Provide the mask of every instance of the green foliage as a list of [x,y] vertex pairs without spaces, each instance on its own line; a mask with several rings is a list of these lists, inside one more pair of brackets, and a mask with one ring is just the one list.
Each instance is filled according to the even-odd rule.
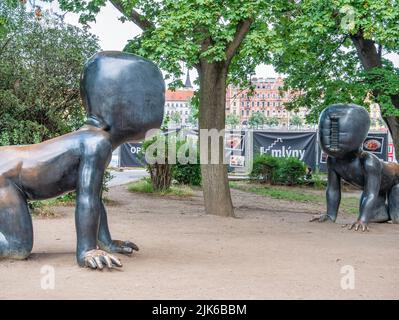
[[290,120],[290,125],[299,127],[302,126],[303,122],[300,116],[296,115],[293,115]]
[[260,112],[253,112],[250,117],[248,121],[249,126],[252,128],[257,128],[260,126],[264,125],[266,122],[266,118],[264,114]]
[[326,174],[320,173],[321,172],[316,172],[312,174],[311,184],[312,183],[315,189],[323,189],[327,187],[327,178]]
[[[161,133],[153,137],[144,141],[142,145],[141,154],[143,156],[146,154],[154,158],[154,163],[147,163],[146,169],[149,172],[153,190],[157,192],[163,192],[169,190],[171,186],[172,180],[172,166],[169,162],[169,152],[168,144],[171,142]],[[150,152],[150,148],[154,148],[153,152]]]
[[240,124],[240,119],[237,115],[233,114],[228,114],[226,117],[226,125],[228,125],[234,128],[235,127]]
[[37,143],[42,141],[71,131],[81,126],[84,121],[85,114],[80,101],[79,86],[79,79],[84,62],[99,49],[96,38],[87,32],[64,23],[56,16],[46,13],[40,21],[22,5],[10,6],[1,1],[0,6],[0,17],[7,20],[7,28],[0,35],[0,145]]
[[200,160],[199,155],[198,148],[191,143],[188,139],[182,141],[178,141],[176,145],[179,152],[184,152],[186,160],[190,157],[190,153],[195,155],[196,159],[196,163],[180,163],[180,161],[173,165],[172,166],[172,178],[181,184],[191,185],[196,186],[201,186],[201,177]]
[[144,179],[134,182],[128,185],[128,191],[131,192],[144,193],[151,194],[155,194],[163,196],[169,196],[188,197],[193,195],[193,192],[191,188],[187,186],[173,186],[166,190],[160,190],[156,191],[154,188],[152,183],[150,179],[144,178]]
[[266,125],[271,126],[278,126],[279,124],[279,119],[275,116],[271,117],[266,118],[265,123]]
[[[361,105],[368,105],[374,101],[380,103],[382,114],[398,116],[398,111],[394,108],[391,98],[398,93],[398,70],[387,60],[383,58],[383,52],[399,52],[399,30],[398,26],[399,8],[397,1],[379,0],[352,1],[342,0],[325,1],[315,0],[291,1],[287,0],[273,7],[275,20],[273,24],[274,42],[272,43],[273,61],[277,72],[288,75],[283,89],[300,93],[287,105],[288,109],[296,111],[301,107],[307,107],[311,111],[307,117],[307,121],[313,123],[317,122],[319,114],[326,106],[336,103],[355,103]],[[382,51],[380,66],[369,71],[364,71],[357,51],[354,44],[354,37],[359,37],[366,41],[373,41],[376,50]]]
[[250,175],[251,179],[259,180],[264,183],[277,184],[295,185],[302,184],[304,177],[306,173],[306,165],[300,160],[294,157],[279,158],[266,154],[261,155],[257,155],[254,159],[253,165],[253,169]]
[[294,157],[287,157],[285,158],[279,158],[279,165],[276,172],[277,179],[280,184],[295,185],[303,183],[303,179],[306,172],[306,165],[300,160]]
[[264,183],[276,184],[277,180],[277,170],[279,166],[279,158],[274,157],[268,154],[264,154],[258,155],[254,158],[253,164],[253,168],[250,174],[250,178],[259,180]]
[[[325,206],[326,202],[325,192],[303,187],[272,186],[268,186],[244,182],[230,182],[230,187],[240,190],[257,194],[259,195],[276,199],[317,204]],[[341,200],[340,209],[349,214],[358,214],[359,198],[351,196],[344,196]]]
[[[183,60],[189,68],[198,67],[201,59],[213,63],[227,60],[226,50],[229,45],[235,39],[237,27],[245,20],[251,20],[250,30],[232,59],[231,64],[229,82],[249,84],[249,75],[253,74],[257,65],[262,62],[269,61],[268,48],[271,38],[266,21],[271,13],[269,2],[262,0],[250,0],[246,1],[236,0],[222,1],[200,0],[113,0],[112,2],[119,10],[123,14],[122,21],[131,19],[132,10],[141,15],[137,23],[144,25],[145,29],[142,34],[131,40],[126,50],[148,58],[158,63],[162,69],[167,72],[166,78],[172,80],[170,86],[174,88],[184,86],[181,80],[182,72],[180,64]],[[85,23],[95,20],[96,13],[106,4],[107,0],[59,0],[60,8],[65,11],[80,13],[80,22]],[[211,40],[209,45],[204,45],[207,39]]]
[[172,112],[170,116],[170,120],[176,125],[181,125],[182,120],[181,118],[181,114],[177,111],[173,111],[175,112]]

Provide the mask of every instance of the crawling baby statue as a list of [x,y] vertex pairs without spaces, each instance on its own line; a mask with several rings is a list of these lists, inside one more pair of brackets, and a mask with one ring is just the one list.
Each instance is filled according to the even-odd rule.
[[34,145],[0,147],[0,258],[23,259],[29,257],[33,244],[33,230],[27,200],[40,200],[55,197],[67,192],[76,190],[76,205],[75,218],[77,237],[77,261],[79,265],[95,269],[121,267],[121,261],[111,253],[121,253],[130,254],[139,248],[130,241],[112,240],[108,227],[106,210],[102,201],[102,178],[111,158],[113,150],[126,141],[142,139],[148,130],[159,127],[163,119],[165,94],[165,84],[161,73],[157,66],[151,62],[135,55],[109,51],[96,54],[86,63],[81,78],[81,96],[87,112],[87,120],[84,126],[77,131]]
[[363,190],[360,202],[358,220],[349,225],[349,229],[367,231],[369,222],[385,222],[391,219],[393,223],[399,223],[399,165],[395,163],[388,163],[380,160],[374,154],[364,151],[362,146],[367,136],[370,125],[369,113],[364,108],[352,104],[348,105],[338,104],[329,107],[322,112],[319,121],[319,142],[322,149],[328,156],[327,162],[328,170],[328,185],[326,193],[327,203],[327,213],[315,216],[310,220],[320,222],[336,220],[341,197],[341,178]]

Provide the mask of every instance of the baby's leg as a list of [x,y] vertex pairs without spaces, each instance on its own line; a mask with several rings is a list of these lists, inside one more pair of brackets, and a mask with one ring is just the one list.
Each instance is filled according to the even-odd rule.
[[33,231],[31,218],[25,197],[19,189],[14,184],[3,177],[0,176],[0,258],[24,259],[29,256],[33,245]]
[[[368,218],[369,218],[368,222],[372,222],[376,223],[381,222],[385,222],[389,220],[388,210],[387,207],[386,200],[387,196],[386,193],[380,193],[375,203],[374,209],[371,214]],[[363,200],[363,194],[360,203],[360,207]]]
[[396,184],[391,190],[388,197],[389,215],[393,223],[399,223],[399,184]]

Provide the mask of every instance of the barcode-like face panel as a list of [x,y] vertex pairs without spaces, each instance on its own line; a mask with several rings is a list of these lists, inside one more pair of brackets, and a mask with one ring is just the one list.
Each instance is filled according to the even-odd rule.
[[330,137],[330,147],[331,151],[339,151],[339,118],[336,116],[331,116],[331,120]]

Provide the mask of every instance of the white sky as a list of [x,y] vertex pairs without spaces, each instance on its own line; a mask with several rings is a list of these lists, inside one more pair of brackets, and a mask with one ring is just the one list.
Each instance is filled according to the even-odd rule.
[[[92,33],[98,36],[100,41],[100,45],[103,50],[122,50],[126,44],[128,40],[132,38],[140,33],[140,29],[131,22],[127,22],[123,23],[118,19],[121,15],[117,9],[108,2],[107,4],[96,17],[96,22],[90,24]],[[278,75],[270,65],[261,65],[256,68],[256,73],[257,77],[275,77]],[[59,13],[58,0],[50,4],[41,2],[40,0],[36,0],[36,4],[40,4],[45,9],[51,9]],[[65,22],[75,25],[79,25],[78,20],[78,15],[71,13],[66,13],[65,18]],[[399,55],[395,54],[384,55],[393,62],[397,68],[399,66]],[[193,81],[196,76],[196,72],[191,70],[191,80]]]

